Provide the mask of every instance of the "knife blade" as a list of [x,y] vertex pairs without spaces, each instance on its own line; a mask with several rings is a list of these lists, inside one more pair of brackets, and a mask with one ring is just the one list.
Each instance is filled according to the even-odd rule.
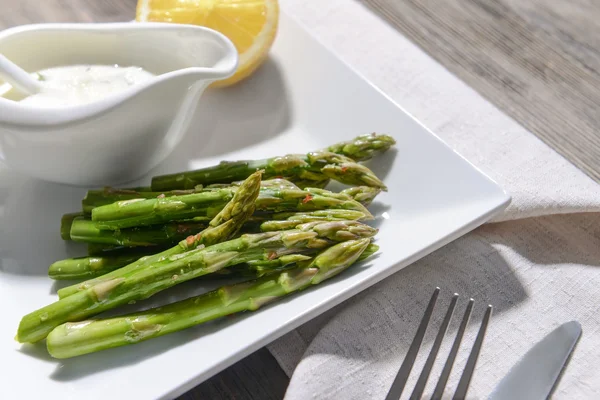
[[576,321],[570,321],[558,327],[533,346],[511,369],[496,387],[490,396],[488,400],[503,400],[526,399],[530,400],[547,399],[560,373],[582,332],[581,325]]

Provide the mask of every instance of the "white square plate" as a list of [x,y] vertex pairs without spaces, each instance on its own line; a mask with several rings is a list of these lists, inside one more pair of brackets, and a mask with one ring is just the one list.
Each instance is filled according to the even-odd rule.
[[[202,108],[180,148],[152,174],[190,169],[213,164],[223,159],[259,158],[291,152],[310,151],[367,132],[389,133],[398,140],[397,150],[376,158],[370,166],[389,185],[389,192],[380,196],[371,208],[377,217],[381,255],[369,263],[358,265],[320,286],[292,296],[258,311],[224,319],[128,347],[110,350],[69,360],[57,361],[47,355],[44,344],[20,347],[13,339],[20,317],[55,300],[56,285],[45,275],[50,262],[75,254],[82,249],[61,241],[58,233],[60,214],[78,209],[84,190],[31,180],[6,170],[0,170],[0,300],[3,322],[0,331],[0,398],[89,399],[142,399],[169,398],[180,394],[295,327],[379,281],[481,224],[509,203],[510,197],[499,187],[323,47],[286,15],[282,15],[280,32],[269,61],[247,82],[235,88],[207,93],[201,101]],[[144,307],[174,300],[207,290],[208,283],[189,282],[135,306]]]

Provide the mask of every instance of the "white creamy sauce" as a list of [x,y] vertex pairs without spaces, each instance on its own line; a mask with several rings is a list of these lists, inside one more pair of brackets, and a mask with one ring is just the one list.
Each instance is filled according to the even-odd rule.
[[73,66],[56,67],[44,70],[38,72],[43,90],[39,93],[20,99],[21,103],[43,107],[55,107],[79,105],[96,101],[140,83],[147,81],[152,78],[153,74],[139,67],[126,67],[102,65],[77,65]]

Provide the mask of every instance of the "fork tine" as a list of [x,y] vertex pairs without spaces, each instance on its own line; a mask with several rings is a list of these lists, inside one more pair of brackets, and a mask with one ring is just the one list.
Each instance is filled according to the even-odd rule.
[[477,336],[463,372],[456,390],[453,399],[465,399],[469,386],[479,355],[487,329],[492,312],[493,306],[489,304],[485,313]]
[[424,390],[432,368],[435,361],[453,314],[459,295],[455,293],[452,298],[446,314],[433,344],[431,350],[416,384],[410,397],[411,400],[420,400]]
[[398,400],[400,397],[413,366],[424,337],[427,328],[440,291],[440,287],[437,287],[434,292],[430,300],[424,315],[421,321],[416,334],[401,366],[387,395],[385,400]]
[[474,303],[474,300],[471,298],[468,303],[462,320],[445,364],[439,378],[433,394],[431,398],[436,400],[441,399],[457,355],[467,326],[471,315]]

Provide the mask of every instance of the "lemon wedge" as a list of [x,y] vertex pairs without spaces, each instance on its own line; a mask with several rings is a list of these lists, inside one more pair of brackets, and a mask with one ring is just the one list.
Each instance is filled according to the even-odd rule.
[[239,54],[239,65],[235,74],[230,78],[216,82],[213,86],[228,86],[238,82],[250,76],[265,60],[276,36],[279,16],[278,0],[139,0],[136,12],[136,20],[140,22],[165,22],[191,24],[207,27],[220,32],[229,38],[234,44]]

